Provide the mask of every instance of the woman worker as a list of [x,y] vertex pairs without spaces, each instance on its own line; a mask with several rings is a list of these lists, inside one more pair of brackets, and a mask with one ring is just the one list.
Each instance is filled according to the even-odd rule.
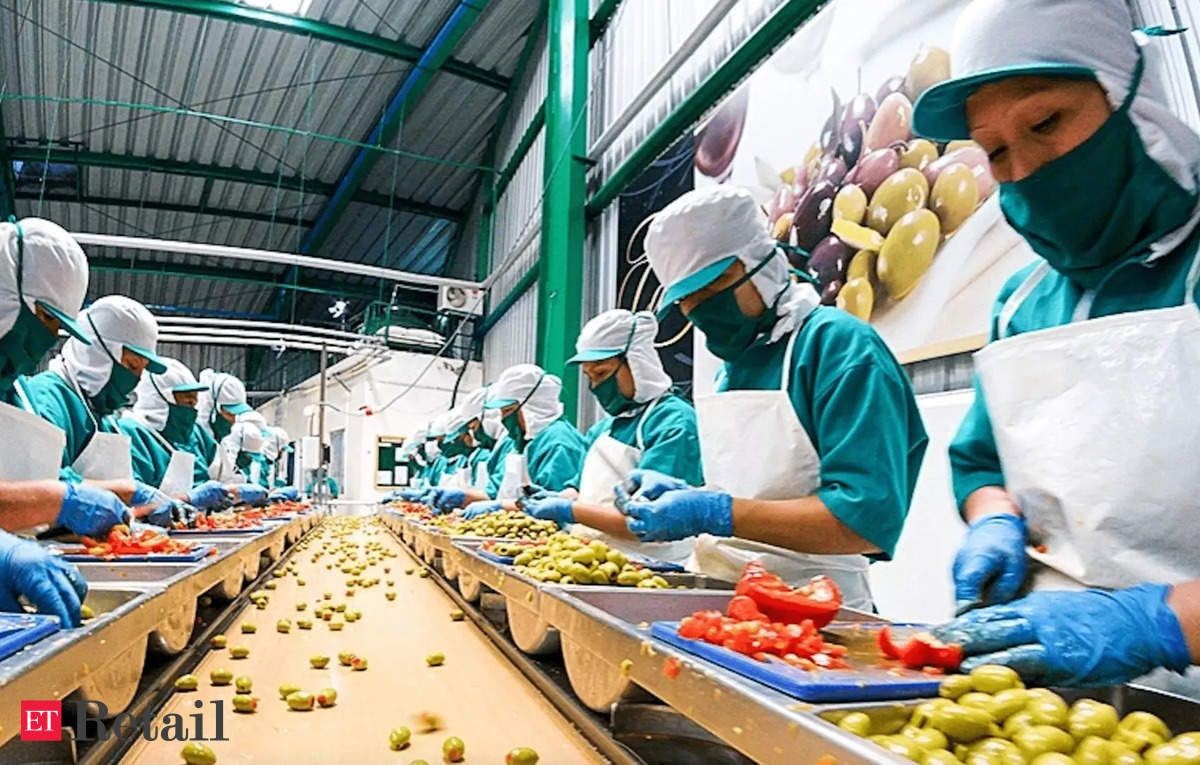
[[631,531],[644,541],[669,541],[700,535],[691,566],[724,579],[737,579],[747,561],[757,560],[792,583],[827,573],[840,585],[848,607],[871,608],[866,556],[890,557],[904,524],[927,440],[906,374],[872,328],[842,310],[821,306],[814,288],[790,280],[787,261],[770,234],[764,215],[747,190],[722,185],[689,192],[661,211],[649,228],[645,246],[650,265],[665,288],[663,311],[677,307],[704,334],[708,348],[725,362],[716,393],[696,398],[704,477],[712,489],[692,489],[684,481],[635,470],[629,480],[635,498],[623,507]]
[[[1200,438],[1194,395],[1200,387],[1200,318],[1196,303],[1200,259],[1200,138],[1169,111],[1153,70],[1131,32],[1132,20],[1122,0],[985,0],[965,9],[954,34],[956,77],[927,91],[916,104],[915,129],[935,139],[974,138],[989,154],[1005,217],[1042,259],[1010,278],[994,306],[992,342],[976,355],[976,397],[950,448],[953,486],[969,531],[953,567],[959,610],[1011,601],[1022,592],[1032,557],[1032,595],[1007,604],[971,611],[937,632],[964,645],[967,668],[983,663],[1005,663],[1038,684],[1116,684],[1162,667],[1181,673],[1200,658],[1200,559],[1195,540],[1200,470],[1193,451]],[[1200,697],[1195,673],[1179,681],[1181,690]]]
[[588,448],[578,480],[579,492],[525,499],[523,510],[537,518],[554,520],[562,526],[575,523],[577,532],[594,537],[598,531],[611,547],[681,564],[690,557],[694,539],[677,542],[639,543],[626,527],[625,516],[613,506],[613,488],[637,467],[680,479],[692,487],[704,484],[695,411],[691,404],[671,391],[672,381],[664,371],[654,344],[659,325],[653,314],[617,309],[600,314],[585,325],[576,344],[577,353],[568,363],[579,364],[590,383],[590,389],[608,416],[598,422],[587,434]]

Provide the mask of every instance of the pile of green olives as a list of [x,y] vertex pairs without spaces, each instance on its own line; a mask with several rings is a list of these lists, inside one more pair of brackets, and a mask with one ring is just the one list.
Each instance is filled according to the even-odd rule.
[[942,682],[938,698],[919,704],[907,719],[876,720],[864,712],[848,712],[835,721],[839,727],[869,739],[892,753],[923,765],[1073,765],[1200,765],[1200,732],[1174,734],[1156,715],[1135,710],[1122,717],[1114,706],[1085,697],[1070,705],[1055,692],[1042,688],[1027,689],[1012,668],[986,664],[965,675],[949,676]]
[[545,539],[556,532],[558,528],[556,522],[537,519],[518,511],[497,511],[470,520],[466,520],[452,516],[442,516],[434,519],[430,522],[452,536],[536,540]]
[[599,539],[590,541],[559,531],[541,544],[521,547],[513,562],[516,571],[539,581],[559,584],[612,585],[635,587],[646,589],[666,589],[671,587],[670,583],[652,571],[631,563],[621,551],[609,547]]

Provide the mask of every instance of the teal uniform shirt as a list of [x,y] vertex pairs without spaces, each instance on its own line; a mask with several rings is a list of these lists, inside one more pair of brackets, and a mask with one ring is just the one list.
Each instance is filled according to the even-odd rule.
[[209,480],[209,474],[208,469],[215,458],[217,446],[215,439],[199,423],[195,423],[192,428],[189,439],[180,446],[196,456],[194,471],[194,483],[198,484]]
[[149,427],[129,416],[119,418],[117,422],[118,430],[130,438],[130,447],[134,479],[155,487],[160,486],[164,477],[172,454]]
[[[1200,242],[1200,232],[1196,232],[1176,251],[1149,263],[1137,258],[1115,268],[1093,293],[1088,318],[1097,318],[1122,313],[1178,306],[1184,303],[1186,277]],[[971,493],[985,486],[1004,487],[1005,481],[982,389],[976,376],[974,401],[964,418],[949,448],[952,482],[956,501],[960,508]],[[1071,323],[1077,306],[1086,291],[1064,276],[1051,270],[1025,299],[1008,322],[1009,336]],[[992,311],[991,340],[997,339],[997,318],[1002,307],[1035,267],[1036,262],[1014,274],[1003,287]],[[1194,301],[1200,299],[1199,294],[1191,296]]]
[[496,499],[503,480],[506,457],[513,451],[516,443],[505,433],[492,449],[488,461],[489,482],[486,492],[491,499]]
[[456,475],[465,465],[465,458],[461,455],[457,455],[446,459],[441,475],[443,479],[448,476]]
[[477,447],[468,456],[466,469],[468,470],[468,486],[474,487],[476,474],[479,463],[488,464],[491,454],[491,450]]
[[61,468],[69,468],[88,445],[96,431],[96,427],[84,401],[61,376],[51,371],[46,371],[25,380],[25,390],[30,402],[37,414],[64,431],[66,439],[61,462]]
[[447,458],[441,453],[428,464],[424,473],[425,487],[437,487],[446,468]]
[[[860,536],[877,546],[885,559],[891,557],[905,521],[928,440],[907,375],[877,333],[865,323],[838,308],[817,307],[800,328],[793,352],[789,395],[795,412],[820,459],[820,485],[815,494],[834,516]],[[735,361],[725,364],[718,391],[779,389],[787,338],[768,344],[762,336]],[[746,450],[746,459],[771,459],[771,444],[762,444]]]
[[547,490],[556,492],[571,488],[578,489],[578,479],[587,447],[587,443],[577,429],[564,418],[560,417],[545,428],[526,444],[524,451],[529,476],[532,483]]
[[[704,482],[698,431],[695,410],[689,402],[674,393],[667,393],[654,404],[647,415],[643,406],[629,416],[606,417],[593,425],[586,435],[588,449],[604,434],[626,445],[637,447],[637,430],[641,423],[643,450],[637,468],[653,470],[681,479],[693,486],[702,486]],[[582,467],[576,484],[582,480]]]

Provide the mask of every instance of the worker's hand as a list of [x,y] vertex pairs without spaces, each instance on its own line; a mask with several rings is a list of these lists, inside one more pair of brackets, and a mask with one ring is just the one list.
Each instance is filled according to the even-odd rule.
[[985,608],[967,614],[933,630],[940,640],[962,645],[966,659],[962,666],[963,672],[984,664],[1001,664],[1016,670],[1026,682],[1044,685],[1091,686],[1118,685],[1163,666],[1181,674],[1190,664],[1190,652],[1177,615],[1166,603],[1172,587],[1160,584],[1146,584],[1124,590],[1040,591],[1009,604]]
[[254,506],[261,506],[266,504],[267,500],[267,493],[266,489],[256,484],[248,483],[242,483],[232,487],[238,501]]
[[177,501],[171,511],[171,525],[167,528],[182,528],[187,529],[194,528],[196,523],[197,518],[201,515],[200,511],[189,503]]
[[537,519],[554,521],[561,528],[567,525],[575,523],[572,500],[563,496],[543,492],[538,495],[524,498],[517,501],[518,507],[527,514]]
[[689,488],[664,492],[656,501],[630,500],[619,509],[627,516],[627,528],[643,542],[680,540],[703,533],[727,537],[733,535],[732,497],[726,493]]
[[232,494],[220,481],[210,480],[196,486],[188,492],[186,498],[188,503],[197,508],[205,510],[220,506],[226,503],[232,502]]
[[299,501],[299,491],[294,487],[282,487],[272,490],[268,495],[268,501],[271,503],[276,503],[288,501]]
[[416,488],[407,488],[396,490],[389,493],[384,499],[384,503],[395,501],[416,502],[422,495],[425,490]]
[[684,481],[654,470],[633,469],[622,483],[614,487],[614,494],[618,502],[618,506],[627,502],[636,496],[640,500],[655,500],[668,491],[686,489],[690,486]]
[[135,487],[130,504],[137,508],[146,508],[146,512],[138,516],[145,522],[164,528],[171,528],[174,523],[179,522],[188,517],[195,518],[195,509],[187,505],[190,510],[190,515],[182,508],[185,504],[173,498],[154,487],[139,481],[134,481]]
[[64,627],[79,627],[81,604],[87,593],[87,583],[74,565],[52,554],[35,543],[0,531],[0,611],[19,613],[24,612],[17,598],[22,595],[42,614],[57,616]]
[[997,513],[979,518],[968,527],[966,537],[956,556],[953,566],[957,615],[983,605],[1006,603],[1016,598],[1026,577],[1028,568],[1025,546],[1027,533],[1024,518],[1010,513]]
[[483,500],[470,503],[464,510],[462,514],[467,521],[490,513],[495,512],[501,508],[502,503],[497,500]]
[[447,512],[460,507],[464,504],[467,498],[466,491],[461,489],[444,487],[431,490],[427,504],[438,512]]
[[129,509],[113,492],[88,484],[75,484],[67,483],[56,524],[65,527],[76,534],[94,537],[102,537],[115,525],[126,523],[129,515]]

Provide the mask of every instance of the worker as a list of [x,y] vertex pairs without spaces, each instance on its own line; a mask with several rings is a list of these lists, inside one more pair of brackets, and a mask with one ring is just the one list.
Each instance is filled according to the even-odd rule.
[[234,375],[206,369],[201,371],[199,381],[206,386],[198,398],[198,421],[212,443],[212,453],[207,460],[211,463],[215,455],[216,444],[229,434],[237,416],[252,411],[248,404],[244,383]]
[[672,381],[664,370],[654,345],[659,325],[652,313],[615,309],[600,314],[585,325],[576,344],[577,353],[567,363],[580,365],[590,384],[590,390],[607,414],[587,434],[588,448],[578,480],[579,491],[524,500],[522,509],[537,518],[556,521],[560,526],[575,524],[574,532],[602,540],[617,549],[675,563],[685,563],[691,555],[694,540],[639,543],[626,527],[625,516],[615,508],[613,487],[623,481],[632,469],[642,468],[675,477],[694,487],[704,484],[695,411],[690,403],[672,392]]
[[627,488],[634,500],[624,506],[630,530],[644,541],[671,541],[699,535],[690,567],[722,579],[736,581],[748,561],[758,560],[791,583],[828,573],[840,585],[847,606],[868,609],[872,604],[867,581],[868,555],[886,558],[892,554],[906,518],[927,440],[907,376],[874,329],[839,308],[822,307],[815,288],[789,278],[788,260],[771,235],[761,209],[747,190],[722,184],[688,192],[661,211],[649,227],[644,247],[651,267],[664,288],[662,314],[678,308],[704,335],[708,349],[725,362],[714,394],[696,397],[705,489],[690,488],[685,480],[642,470],[632,471]]
[[[340,495],[340,484],[330,472],[328,463],[323,463],[324,478],[323,482],[324,490],[330,498],[337,499]],[[313,477],[307,488],[307,494],[314,497],[316,493],[316,473],[314,472]]]
[[490,499],[487,490],[491,477],[490,460],[496,439],[481,427],[485,419],[492,419],[494,423],[491,428],[500,427],[498,412],[491,410],[495,416],[486,418],[487,411],[484,406],[488,389],[486,385],[469,394],[447,423],[448,434],[442,445],[444,451],[449,443],[452,451],[459,449],[464,451],[462,472],[456,485],[451,486],[445,485],[427,492],[418,499],[438,511],[443,512],[466,505],[471,502]]
[[426,489],[438,487],[446,467],[447,457],[441,452],[441,443],[444,438],[446,412],[429,421],[425,431],[423,450],[428,464],[423,472],[423,481]]
[[144,373],[135,390],[136,402],[132,410],[124,411],[117,421],[119,429],[130,439],[133,474],[135,479],[160,488],[165,493],[184,497],[190,505],[206,510],[231,500],[231,495],[218,482],[204,481],[195,486],[195,466],[197,455],[190,449],[197,415],[196,404],[199,392],[205,388],[184,364],[176,359],[161,357],[166,369],[163,374]]
[[535,364],[520,364],[506,369],[489,388],[485,408],[500,411],[503,425],[514,446],[505,459],[502,479],[495,499],[471,503],[465,515],[472,517],[499,509],[504,502],[542,490],[556,492],[578,488],[578,477],[586,450],[586,443],[580,433],[564,416],[564,408],[560,398],[562,381]]
[[287,478],[287,455],[294,451],[287,431],[277,426],[268,426],[264,451],[264,455],[270,464],[270,488],[283,488],[289,485]]
[[[957,608],[966,614],[937,631],[963,645],[967,669],[985,663],[1007,664],[1038,684],[1112,685],[1164,668],[1148,681],[1200,698],[1198,673],[1177,677],[1200,659],[1200,560],[1192,532],[1200,505],[1196,492],[1200,470],[1191,451],[1200,440],[1200,419],[1193,402],[1200,379],[1200,315],[1196,307],[1200,254],[1200,137],[1172,112],[1146,55],[1157,43],[1133,33],[1129,7],[1121,0],[984,0],[964,9],[954,36],[955,77],[928,90],[916,104],[915,129],[934,140],[973,139],[988,152],[1004,217],[1041,258],[1009,279],[993,307],[992,341],[976,355],[976,396],[949,449],[954,492],[968,530],[953,567]],[[1015,601],[1028,586],[1037,592]]]
[[223,483],[236,485],[238,496],[255,505],[267,498],[266,477],[269,467],[263,454],[264,439],[260,420],[243,414],[232,426],[229,434],[223,438],[218,448],[218,456],[210,469],[210,477]]
[[465,428],[459,430],[460,408],[455,408],[446,413],[442,420],[444,433],[439,445],[440,452],[444,456],[445,461],[438,484],[438,488],[457,490],[464,490],[469,484],[469,475],[467,471],[467,458],[471,449],[465,439]]

